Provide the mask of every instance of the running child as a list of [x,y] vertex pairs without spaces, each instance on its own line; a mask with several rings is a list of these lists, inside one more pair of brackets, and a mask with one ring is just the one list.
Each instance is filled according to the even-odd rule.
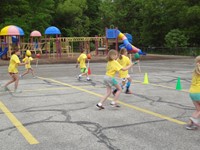
[[124,67],[119,64],[116,60],[118,56],[118,54],[116,50],[110,50],[108,53],[107,60],[106,75],[104,77],[104,83],[106,86],[107,92],[103,98],[102,98],[98,104],[96,104],[96,107],[100,109],[104,109],[103,104],[111,94],[112,92],[112,86],[114,86],[117,90],[114,97],[113,101],[110,104],[114,107],[120,107],[117,103],[118,98],[122,90],[121,87],[116,80],[115,77],[116,72],[120,71],[121,70],[125,71],[132,67],[133,64],[131,62],[128,66]]
[[[132,80],[128,72],[128,70],[125,71],[121,70],[119,72],[119,77],[120,77],[122,81],[121,84],[121,88],[123,89],[126,83],[126,89],[125,93],[128,94],[132,94],[132,90],[131,92],[130,89],[129,90]],[[131,61],[130,60],[128,56],[127,58],[127,55],[128,53],[126,48],[123,48],[120,50],[119,57],[117,60],[119,64],[123,67],[125,67],[129,65],[130,65]],[[113,92],[113,95],[116,95],[114,94],[118,91],[117,90],[116,88]],[[134,62],[134,64],[137,64],[137,62]]]
[[6,87],[12,83],[15,83],[14,88],[14,92],[16,93],[20,93],[21,91],[17,89],[18,87],[19,79],[18,70],[18,66],[26,65],[27,63],[28,62],[22,63],[20,61],[18,55],[20,55],[20,53],[19,49],[15,49],[11,54],[10,62],[9,63],[8,72],[11,78],[11,79],[8,83],[7,82],[4,86],[5,91],[9,91],[8,87]]
[[28,63],[25,65],[26,70],[21,76],[20,74],[20,78],[24,78],[22,77],[30,72],[32,73],[33,78],[36,78],[33,68],[31,66],[31,61],[33,61],[33,57],[32,59],[30,50],[28,50],[27,49],[26,54],[25,58],[21,61],[26,62]]
[[195,60],[195,68],[193,72],[191,84],[189,92],[191,93],[189,94],[192,101],[194,105],[196,110],[193,113],[189,120],[188,124],[186,125],[186,129],[191,130],[197,129],[200,124],[200,56],[197,56]]
[[80,55],[77,59],[76,69],[77,68],[79,63],[80,65],[80,71],[81,73],[78,77],[79,81],[82,77],[82,76],[86,76],[87,81],[91,81],[91,79],[89,77],[88,72],[88,68],[86,66],[87,55],[86,54],[86,50],[81,50],[81,54]]

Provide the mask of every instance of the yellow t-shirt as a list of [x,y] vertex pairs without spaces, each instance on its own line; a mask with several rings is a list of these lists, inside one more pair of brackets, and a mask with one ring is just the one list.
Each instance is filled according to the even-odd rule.
[[27,69],[31,68],[31,61],[34,59],[32,57],[28,57],[26,56],[22,61],[26,63],[27,62],[28,62],[25,66],[26,70]]
[[87,58],[86,54],[84,53],[82,53],[78,58],[77,60],[80,64],[80,68],[86,68],[86,66],[85,62]]
[[106,75],[112,77],[114,77],[116,73],[116,72],[120,71],[123,67],[115,60],[111,60],[113,61],[108,61],[106,69]]
[[200,75],[198,75],[194,73],[192,77],[192,80],[189,92],[192,93],[200,93]]
[[[122,67],[126,67],[126,66],[130,65],[130,60],[127,56],[123,55],[122,54],[122,59],[117,58],[119,59],[117,60]],[[122,78],[126,78],[128,74],[128,70],[124,71],[120,70],[119,73],[119,77]]]
[[11,73],[18,73],[18,66],[20,62],[20,61],[17,55],[15,54],[13,54],[10,59],[9,67],[8,68],[8,72]]

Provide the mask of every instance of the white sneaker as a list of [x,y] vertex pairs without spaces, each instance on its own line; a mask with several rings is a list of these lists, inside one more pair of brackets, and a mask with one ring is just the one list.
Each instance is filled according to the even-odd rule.
[[81,80],[81,76],[77,76],[77,79],[80,80]]
[[194,130],[198,129],[198,126],[197,126],[192,123],[193,124],[188,124],[184,127],[188,130]]
[[91,81],[92,80],[88,77],[87,76],[87,81]]

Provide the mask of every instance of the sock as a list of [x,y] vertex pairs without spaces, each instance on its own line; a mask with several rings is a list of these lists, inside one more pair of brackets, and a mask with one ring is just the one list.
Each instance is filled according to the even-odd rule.
[[117,89],[114,89],[113,92],[114,95],[117,91]]
[[82,77],[81,73],[79,76],[80,77]]
[[126,87],[128,90],[131,84],[131,82],[129,80],[126,85]]

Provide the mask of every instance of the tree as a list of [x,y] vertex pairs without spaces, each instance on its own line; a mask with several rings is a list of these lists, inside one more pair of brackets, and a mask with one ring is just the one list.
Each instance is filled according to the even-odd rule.
[[16,25],[22,28],[25,32],[26,39],[28,39],[30,32],[34,30],[35,29],[41,31],[39,32],[44,32],[45,28],[47,28],[50,24],[52,19],[51,14],[53,11],[54,1],[52,0],[42,0],[44,1],[38,0],[33,0],[35,1],[29,0],[10,0],[6,1],[1,1],[0,3],[2,4],[1,7],[2,8],[0,11],[1,21],[3,22],[0,26],[2,29],[4,26],[11,25]]
[[64,37],[65,36],[86,36],[89,34],[87,33],[89,26],[89,20],[87,16],[83,15],[83,12],[87,9],[86,0],[66,0],[64,1],[59,3],[57,8],[56,9],[55,13],[54,24],[58,24],[56,25],[61,29],[62,29]]
[[94,36],[102,33],[102,31],[105,32],[103,27],[103,29],[102,30],[101,17],[100,11],[99,9],[101,2],[101,0],[87,0],[87,8],[84,12],[84,15],[87,16],[88,16],[89,20],[89,31],[88,29],[89,36]]
[[170,31],[165,37],[166,47],[173,48],[181,47],[185,47],[189,44],[187,42],[188,40],[188,39],[183,32],[178,29],[174,29]]

